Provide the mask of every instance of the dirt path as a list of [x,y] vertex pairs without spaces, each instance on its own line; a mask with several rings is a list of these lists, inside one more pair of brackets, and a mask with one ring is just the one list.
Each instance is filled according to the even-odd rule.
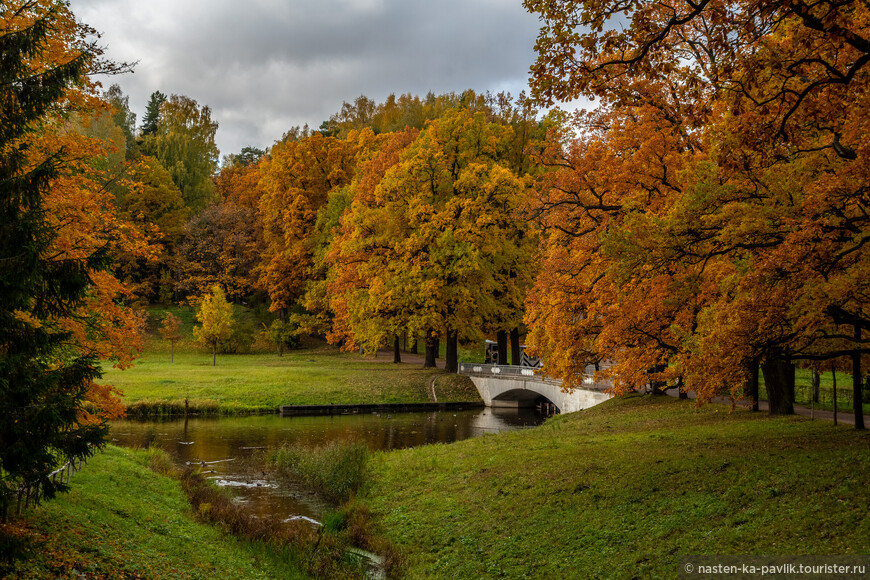
[[[833,411],[817,409],[813,410],[809,407],[798,405],[794,405],[794,410],[796,415],[811,417],[815,419],[833,421]],[[855,416],[853,412],[840,410],[837,415],[838,423],[853,425],[855,424]],[[731,405],[730,400],[722,397],[713,398],[713,403]],[[767,401],[759,401],[759,412],[766,412],[770,410]],[[678,389],[668,389],[667,394],[674,397],[678,396]],[[865,426],[870,426],[870,415],[864,414],[864,420]],[[738,402],[737,406],[743,408],[748,408],[747,402]],[[696,394],[689,391],[689,398],[694,399]]]
[[[366,357],[360,357],[360,362],[368,362],[393,363],[393,353],[392,349],[379,350],[374,358]],[[401,364],[415,364],[422,367],[424,363],[425,359],[424,355],[408,353],[403,351],[401,354]],[[444,368],[445,364],[444,358],[439,358],[435,360],[437,368]]]

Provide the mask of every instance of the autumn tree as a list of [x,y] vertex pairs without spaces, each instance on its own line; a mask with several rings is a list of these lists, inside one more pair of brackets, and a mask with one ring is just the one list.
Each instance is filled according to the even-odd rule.
[[679,373],[674,356],[679,348],[681,326],[692,327],[692,293],[678,293],[676,278],[693,274],[676,270],[673,255],[650,264],[650,253],[660,243],[658,217],[667,212],[683,184],[674,180],[687,166],[686,145],[681,129],[654,107],[633,108],[601,109],[580,120],[583,137],[565,142],[557,132],[552,135],[551,145],[541,161],[556,169],[540,175],[534,207],[546,232],[538,278],[530,297],[527,319],[531,327],[530,340],[536,352],[546,358],[548,373],[562,377],[567,387],[580,387],[587,365],[606,362],[617,363],[610,371],[618,391],[646,387],[651,381],[674,379]]
[[377,103],[364,95],[360,95],[352,103],[343,102],[341,109],[322,125],[321,131],[324,135],[345,138],[352,132],[359,132],[365,129],[370,129],[377,134],[400,132],[410,129],[423,129],[427,121],[436,120],[452,109],[467,109],[473,112],[484,112],[492,119],[499,114],[496,110],[496,101],[500,98],[489,93],[479,94],[472,90],[467,90],[460,93],[449,92],[438,95],[429,92],[424,99],[409,93],[398,96],[390,94],[383,103]]
[[183,337],[180,331],[181,324],[181,320],[170,312],[167,312],[164,317],[159,330],[163,340],[170,342],[171,346],[171,362],[174,362],[174,344]]
[[[101,144],[78,134],[64,134],[59,114],[92,105],[96,95],[85,74],[92,70],[114,71],[117,67],[100,59],[100,50],[85,40],[93,31],[77,21],[64,3],[40,2],[9,2],[0,7],[0,97],[0,261],[11,275],[0,276],[0,409],[5,417],[0,428],[0,500],[5,508],[19,484],[35,486],[48,498],[66,487],[45,477],[63,460],[87,457],[103,443],[107,428],[105,417],[121,410],[112,390],[95,385],[101,357],[126,356],[125,349],[136,349],[125,336],[121,308],[103,300],[115,301],[119,289],[105,272],[110,264],[106,235],[117,233],[113,219],[97,228],[86,211],[98,209],[97,221],[107,216],[94,197],[99,191],[87,162]],[[99,311],[88,315],[86,307],[114,308],[106,319],[99,320]],[[114,352],[103,350],[104,338],[122,341]],[[84,408],[86,399],[94,403],[93,414]]]
[[157,254],[144,258],[128,254],[119,256],[118,274],[126,281],[134,286],[140,295],[152,299],[158,297],[162,273],[173,269],[178,246],[182,239],[186,222],[190,211],[184,204],[180,190],[174,184],[170,175],[154,157],[142,156],[135,160],[127,170],[125,198],[118,203],[118,209],[121,216],[149,234]]
[[132,221],[157,226],[156,239],[168,253],[172,253],[183,235],[185,222],[190,211],[184,204],[181,192],[174,184],[168,171],[154,158],[143,156],[129,170],[131,182],[130,192],[119,208]]
[[241,299],[252,294],[257,282],[256,269],[260,262],[264,246],[259,216],[254,208],[230,203],[221,203],[210,206],[190,219],[184,228],[184,239],[178,248],[177,265],[179,276],[176,287],[189,296],[200,296],[216,284],[224,288],[231,299]]
[[314,231],[318,213],[328,202],[330,192],[348,185],[353,178],[359,157],[364,158],[377,148],[380,140],[369,129],[360,133],[354,133],[341,140],[316,133],[301,140],[276,143],[269,156],[260,162],[261,175],[258,186],[262,193],[259,204],[259,209],[263,222],[263,234],[266,247],[260,272],[260,286],[268,292],[272,303],[272,309],[285,311],[295,305],[311,279],[313,260]]
[[[627,7],[621,2],[601,1],[578,8],[571,3],[527,1],[526,7],[541,14],[542,22],[532,88],[543,102],[582,96],[596,96],[612,107],[656,106],[688,136],[700,138],[712,165],[694,167],[696,183],[686,183],[679,196],[672,198],[674,213],[695,221],[659,223],[675,233],[661,248],[704,264],[701,280],[711,292],[695,291],[705,301],[683,341],[685,362],[717,362],[708,372],[721,389],[735,391],[740,380],[731,369],[745,366],[741,361],[761,359],[770,396],[771,412],[791,413],[788,391],[795,362],[851,356],[857,368],[866,349],[862,333],[868,322],[868,309],[858,280],[865,268],[862,247],[866,238],[866,173],[863,148],[866,72],[870,46],[866,40],[868,9],[859,2],[816,3],[749,0],[726,5],[712,2],[667,5],[643,2]],[[622,28],[612,25],[617,17],[627,24]],[[856,427],[862,423],[856,404]]]
[[195,318],[200,322],[200,326],[195,326],[193,330],[194,337],[201,345],[212,347],[213,357],[213,367],[216,363],[216,354],[218,345],[222,342],[228,341],[232,337],[234,322],[232,304],[227,302],[224,290],[218,285],[214,285],[209,293],[203,297]]
[[484,319],[498,317],[497,295],[511,277],[501,278],[500,260],[511,258],[511,236],[507,234],[523,185],[514,173],[497,163],[511,129],[487,122],[484,114],[460,110],[449,112],[426,128],[409,146],[393,157],[374,188],[361,188],[342,222],[342,239],[337,242],[332,258],[339,268],[334,287],[334,305],[339,323],[349,330],[348,336],[369,351],[393,339],[406,327],[412,335],[426,336],[430,352],[439,338],[447,340],[447,369],[456,370],[457,341],[479,338]]
[[[172,177],[173,181],[181,191],[186,206],[195,211],[201,210],[214,200],[214,184],[212,179],[218,165],[218,157],[219,153],[214,140],[218,124],[211,119],[211,109],[207,106],[201,106],[193,99],[178,95],[172,95],[160,105],[159,119],[156,130],[153,134],[143,132],[146,136],[142,146],[143,153],[156,157]],[[146,123],[151,118],[146,115]]]
[[261,194],[258,184],[260,177],[260,161],[265,156],[265,152],[256,148],[246,147],[238,154],[233,154],[225,156],[223,164],[215,181],[217,197],[225,202],[257,209]]
[[112,118],[115,125],[120,128],[124,136],[124,143],[123,152],[127,160],[135,159],[139,154],[138,144],[136,137],[136,115],[131,110],[129,104],[129,97],[123,93],[119,85],[113,84],[103,95],[105,101],[112,107]]

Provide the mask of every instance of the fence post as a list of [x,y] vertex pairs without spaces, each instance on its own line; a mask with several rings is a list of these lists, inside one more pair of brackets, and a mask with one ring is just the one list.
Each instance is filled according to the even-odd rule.
[[837,397],[836,369],[832,360],[832,370],[833,392],[833,422],[836,427],[838,420]]

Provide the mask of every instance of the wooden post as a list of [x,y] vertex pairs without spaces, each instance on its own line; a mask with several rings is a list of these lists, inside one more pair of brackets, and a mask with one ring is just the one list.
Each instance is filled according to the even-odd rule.
[[836,363],[832,362],[832,368],[833,390],[833,420],[835,427],[838,421],[837,410],[837,390],[836,375],[835,364]]
[[854,326],[854,333],[856,345],[856,349],[852,355],[853,367],[853,408],[856,430],[865,430],[863,413],[861,375],[861,354],[859,350],[862,336],[861,333],[861,327],[857,322]]

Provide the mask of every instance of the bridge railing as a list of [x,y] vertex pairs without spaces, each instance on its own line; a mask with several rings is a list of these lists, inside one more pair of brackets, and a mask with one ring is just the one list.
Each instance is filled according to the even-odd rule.
[[560,385],[562,381],[557,379],[553,379],[533,368],[520,366],[508,365],[478,364],[476,363],[460,363],[459,375],[504,378],[523,378],[535,380],[556,385]]
[[[554,379],[548,376],[540,369],[510,365],[500,365],[469,363],[459,363],[459,375],[493,378],[506,378],[532,380],[561,387],[562,383],[561,379]],[[609,382],[594,380],[595,368],[590,365],[584,374],[584,388],[594,390],[608,390],[611,386]]]

